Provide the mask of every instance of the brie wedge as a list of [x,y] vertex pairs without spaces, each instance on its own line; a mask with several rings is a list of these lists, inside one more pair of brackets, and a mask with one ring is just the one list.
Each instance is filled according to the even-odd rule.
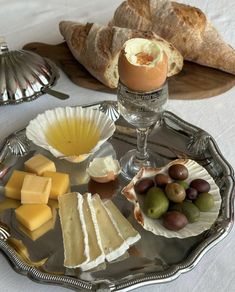
[[88,235],[89,255],[89,262],[82,264],[80,268],[84,271],[89,270],[96,267],[105,261],[105,257],[104,253],[102,249],[101,239],[100,237],[99,230],[95,214],[95,211],[91,203],[91,193],[87,193],[83,195],[83,204],[82,206],[85,222],[86,227]]
[[62,230],[63,241],[64,247],[64,266],[70,268],[76,268],[81,266],[89,261],[89,255],[88,236],[84,218],[82,205],[83,199],[81,195],[77,193],[67,193],[58,197],[59,205],[59,212]]
[[133,228],[130,222],[126,219],[115,205],[111,200],[106,200],[104,203],[106,210],[108,213],[112,221],[115,226],[119,231],[121,235],[126,242],[129,246],[134,244],[136,242],[141,238],[140,234]]
[[126,243],[124,239],[122,237],[119,231],[113,223],[102,201],[99,196],[97,194],[92,197],[92,203],[95,210],[96,217],[98,225],[101,238],[102,247],[106,258],[109,262],[114,260],[124,254],[129,247]]

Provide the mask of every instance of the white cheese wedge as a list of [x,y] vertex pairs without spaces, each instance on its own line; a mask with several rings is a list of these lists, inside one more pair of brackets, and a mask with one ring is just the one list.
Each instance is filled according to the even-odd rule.
[[89,261],[89,255],[88,236],[86,228],[85,221],[83,213],[83,199],[81,195],[77,193],[67,193],[58,197],[59,205],[59,212],[62,230],[63,241],[64,249],[64,266],[70,268],[76,268],[81,266]]
[[102,249],[101,239],[97,222],[94,209],[91,202],[91,193],[87,193],[83,195],[83,207],[82,205],[85,222],[86,227],[88,235],[89,255],[90,260],[86,263],[81,265],[80,268],[84,271],[89,270],[96,267],[105,261],[105,255]]
[[94,195],[92,198],[92,204],[94,208],[97,221],[101,238],[102,248],[105,254],[107,261],[112,261],[124,254],[129,247],[126,243],[124,239],[122,237],[119,231],[115,226],[112,221],[102,201],[99,196],[100,195]]
[[136,242],[141,238],[140,234],[134,229],[130,222],[126,219],[115,205],[111,200],[106,200],[104,203],[106,210],[108,213],[113,223],[119,231],[123,238],[129,246],[134,244]]

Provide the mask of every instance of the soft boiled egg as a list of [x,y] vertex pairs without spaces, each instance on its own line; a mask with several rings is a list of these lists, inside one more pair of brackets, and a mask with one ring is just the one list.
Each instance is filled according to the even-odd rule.
[[120,81],[131,90],[139,92],[147,92],[155,90],[161,88],[165,81],[167,76],[168,70],[168,60],[167,56],[163,50],[156,41],[147,39],[139,38],[134,38],[125,42],[124,46],[120,53],[118,63],[118,68]]

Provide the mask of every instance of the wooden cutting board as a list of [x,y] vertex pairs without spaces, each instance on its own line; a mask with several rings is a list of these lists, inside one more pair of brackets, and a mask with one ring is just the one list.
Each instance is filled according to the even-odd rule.
[[[183,69],[179,74],[168,79],[169,89],[169,95],[171,99],[200,99],[212,97],[221,94],[234,86],[235,82],[235,76],[218,70],[199,65],[189,62],[185,62]],[[73,56],[70,52],[65,42],[57,45],[52,45],[34,42],[34,43],[27,44],[22,48],[24,49],[33,51],[44,57],[48,58],[55,62],[64,72],[72,82],[82,87],[98,91],[106,92],[115,94],[116,90],[108,88],[93,77]]]

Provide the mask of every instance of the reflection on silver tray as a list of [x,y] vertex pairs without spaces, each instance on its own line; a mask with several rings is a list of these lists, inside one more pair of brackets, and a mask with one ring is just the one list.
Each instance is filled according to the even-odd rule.
[[[219,216],[212,228],[197,236],[184,239],[168,238],[157,236],[143,229],[132,217],[132,205],[120,194],[120,190],[127,182],[120,176],[115,183],[108,184],[101,190],[102,196],[108,196],[112,193],[112,199],[140,233],[143,238],[129,250],[130,256],[115,263],[110,263],[93,272],[82,272],[76,269],[66,269],[63,265],[63,246],[58,215],[54,228],[38,239],[33,241],[20,230],[14,214],[14,210],[10,209],[0,212],[0,247],[17,271],[40,283],[52,283],[73,289],[82,290],[92,290],[107,289],[107,291],[113,291],[125,289],[125,291],[148,284],[170,281],[178,277],[181,273],[192,270],[206,252],[225,237],[229,232],[233,224],[234,174],[232,169],[220,152],[213,138],[206,132],[182,120],[170,112],[165,112],[160,127],[153,128],[149,138],[149,147],[164,158],[165,163],[177,158],[183,158],[187,157],[195,160],[206,168],[219,186],[222,198],[222,204]],[[2,181],[0,187],[2,198],[4,191],[3,186],[11,173],[12,169],[23,169],[23,162],[35,153],[40,152],[54,160],[59,171],[69,172],[73,191],[78,191],[97,190],[97,185],[93,186],[85,172],[87,161],[78,166],[62,160],[57,160],[44,150],[32,145],[24,157],[12,155],[12,149],[8,146],[15,135],[22,135],[23,130],[10,136],[7,143],[5,143],[0,154],[0,164],[2,172]],[[119,159],[123,154],[135,145],[135,130],[129,127],[124,120],[120,119],[116,121],[117,129],[110,141],[104,144],[94,156],[102,156],[111,154]],[[104,111],[108,114],[112,113],[112,118],[117,119],[118,112],[113,113],[111,107],[117,105],[107,102],[88,105],[95,109]],[[6,239],[10,233],[10,238]]]

